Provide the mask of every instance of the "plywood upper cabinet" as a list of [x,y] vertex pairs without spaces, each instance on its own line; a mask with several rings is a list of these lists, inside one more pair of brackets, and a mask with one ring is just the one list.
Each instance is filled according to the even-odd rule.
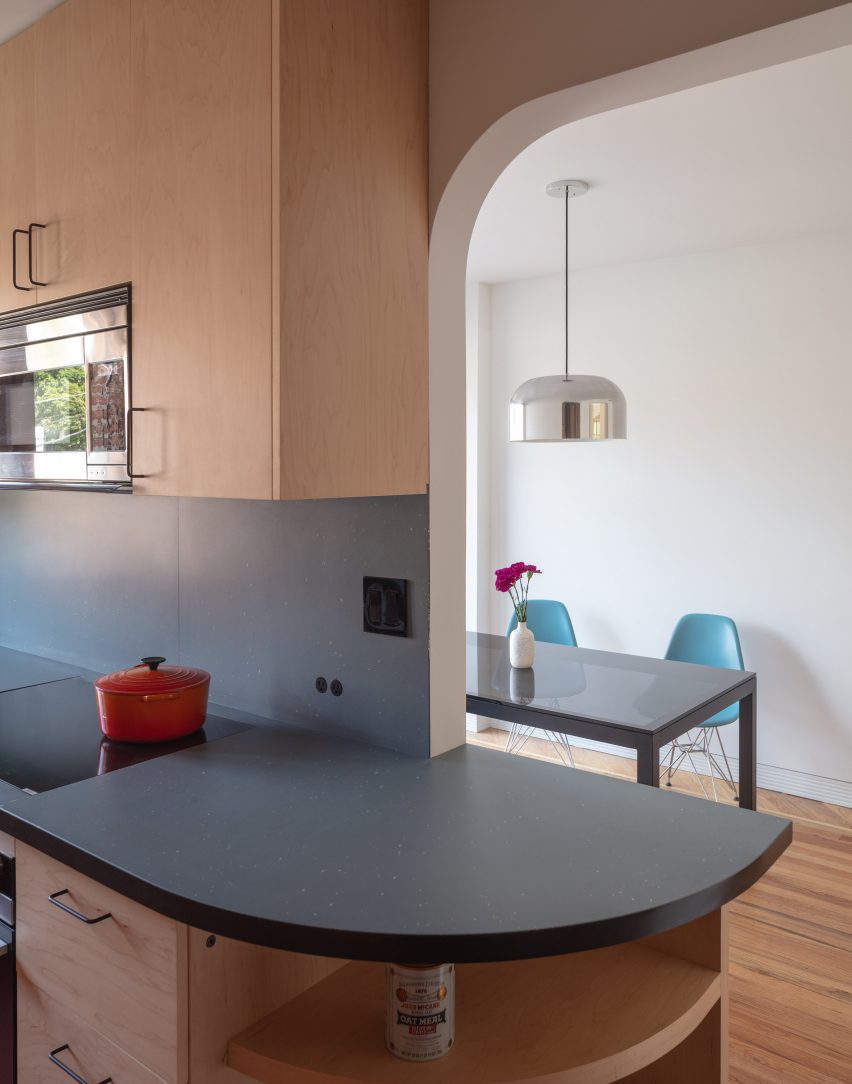
[[33,304],[37,301],[37,292],[28,279],[27,237],[15,237],[18,254],[17,280],[26,290],[14,289],[12,278],[12,246],[14,228],[26,230],[34,214],[34,117],[33,100],[34,32],[30,30],[19,35],[0,47],[0,145],[2,156],[0,168],[0,312]]
[[134,429],[134,471],[146,475],[133,486],[141,493],[211,497],[271,498],[272,494],[272,136],[272,0],[145,0],[132,4],[133,209],[134,403],[146,411],[136,415]]
[[425,492],[428,472],[427,329],[426,292],[428,229],[427,186],[427,2],[418,0],[280,0],[279,167],[280,247],[278,256],[280,311],[280,382],[277,392],[280,458],[279,495],[284,498],[337,497]]
[[[133,284],[133,370],[135,491],[180,496],[302,499],[425,492],[427,481],[427,0],[66,0],[17,39],[0,47],[0,212],[0,311],[129,281]],[[48,284],[25,293],[11,288],[11,228],[36,221],[34,277]],[[26,236],[20,237],[22,283],[28,269]]]
[[35,231],[36,278],[48,284],[39,288],[38,301],[63,297],[129,280],[131,276],[130,225],[130,0],[69,0],[34,24],[35,136],[35,213],[47,229]]

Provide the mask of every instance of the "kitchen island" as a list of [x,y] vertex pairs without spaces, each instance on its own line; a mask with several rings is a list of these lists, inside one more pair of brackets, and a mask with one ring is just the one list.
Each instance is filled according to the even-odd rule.
[[[66,873],[81,875],[74,907],[90,917],[117,910],[121,900],[187,931],[188,979],[176,981],[174,999],[189,1021],[177,1022],[174,1043],[190,1049],[177,1057],[171,1080],[245,1080],[233,1070],[267,1081],[447,1081],[721,1080],[724,1066],[726,956],[723,907],[757,880],[791,842],[788,821],[475,748],[460,748],[428,762],[294,728],[256,729],[36,796],[18,796],[0,808],[0,828],[18,841],[19,875],[45,864],[44,888],[19,897],[20,962],[27,964],[26,906],[64,922],[67,917],[42,903]],[[445,1059],[428,1067],[397,1061],[383,1048],[383,960],[458,963],[456,1047]],[[114,937],[117,920],[85,925],[70,919],[74,934],[86,941]],[[85,898],[89,879],[109,895],[96,909]],[[36,973],[51,973],[34,952]]]

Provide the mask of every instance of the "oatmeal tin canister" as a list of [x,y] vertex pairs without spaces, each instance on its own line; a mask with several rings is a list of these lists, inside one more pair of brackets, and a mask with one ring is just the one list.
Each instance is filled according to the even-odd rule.
[[387,963],[386,968],[386,1045],[393,1054],[403,1059],[414,1061],[427,1061],[442,1057],[451,1049],[454,1039],[454,993],[455,969],[453,964],[427,965],[410,965]]

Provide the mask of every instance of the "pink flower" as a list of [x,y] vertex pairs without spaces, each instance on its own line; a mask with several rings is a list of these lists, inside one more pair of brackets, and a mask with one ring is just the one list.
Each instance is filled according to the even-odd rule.
[[526,621],[529,585],[534,574],[540,574],[541,570],[534,565],[523,562],[516,562],[509,566],[495,570],[495,587],[497,591],[509,594],[519,623]]
[[528,582],[534,574],[540,574],[541,570],[537,566],[523,562],[516,562],[509,566],[495,570],[495,589],[502,593],[508,593],[525,575]]
[[516,583],[520,576],[516,573],[513,567],[508,567],[499,569],[495,571],[495,586],[498,591],[505,593]]

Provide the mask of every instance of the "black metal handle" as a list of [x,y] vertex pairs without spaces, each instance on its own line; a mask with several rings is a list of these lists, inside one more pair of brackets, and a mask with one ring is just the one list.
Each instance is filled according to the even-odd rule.
[[[64,1044],[49,1053],[49,1061],[58,1067],[78,1084],[89,1084],[86,1081],[58,1058],[59,1054],[70,1049],[69,1044]],[[109,1077],[98,1084],[113,1084],[112,1078]]]
[[156,671],[161,664],[166,661],[166,657],[142,657],[141,662],[148,665],[148,666],[151,671]]
[[33,228],[46,229],[45,224],[34,222],[30,222],[28,229],[28,250],[29,268],[28,273],[30,281],[34,286],[47,286],[48,283],[33,279]]
[[29,231],[17,228],[12,230],[12,271],[13,285],[15,289],[29,292],[33,287],[19,285],[17,281],[17,237],[19,234],[29,236]]
[[112,917],[111,913],[106,913],[95,918],[91,918],[84,915],[64,903],[60,902],[59,897],[70,894],[70,890],[65,889],[50,895],[49,898],[50,902],[65,912],[88,925],[96,924]]
[[149,408],[135,407],[130,407],[127,413],[126,423],[127,465],[127,471],[128,477],[132,480],[136,478],[144,478],[148,476],[146,474],[133,474],[133,440],[132,436],[133,428],[133,420],[132,415],[136,412],[146,412]]

